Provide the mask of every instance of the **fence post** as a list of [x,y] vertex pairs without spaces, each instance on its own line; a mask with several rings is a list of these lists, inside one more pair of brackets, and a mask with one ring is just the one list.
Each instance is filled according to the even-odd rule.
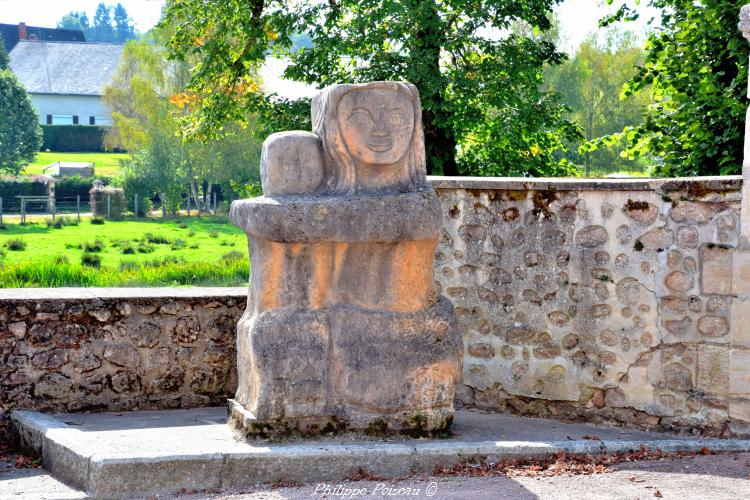
[[137,218],[139,216],[138,205],[138,195],[136,192],[134,195],[134,216]]
[[216,215],[217,211],[217,193],[215,192],[212,193],[213,197],[213,215]]
[[188,193],[186,205],[187,207],[187,214],[188,218],[190,216],[191,204],[190,196]]
[[107,196],[107,217],[108,219],[111,218],[111,196],[109,193]]
[[56,214],[56,200],[55,198],[51,198],[52,217],[52,221],[54,222]]
[[0,224],[4,223],[3,222],[3,200],[1,196],[0,198]]
[[167,214],[166,206],[164,201],[165,197],[163,193],[160,193],[160,198],[162,210],[162,217],[165,218],[166,218]]
[[81,218],[80,215],[80,195],[77,195],[76,198],[77,217],[77,218],[80,223]]
[[26,221],[25,216],[25,197],[21,197],[21,224],[25,224]]

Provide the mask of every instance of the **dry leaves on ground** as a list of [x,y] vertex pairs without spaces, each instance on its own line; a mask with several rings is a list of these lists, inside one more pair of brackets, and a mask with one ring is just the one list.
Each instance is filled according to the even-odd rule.
[[[484,477],[501,474],[511,477],[550,477],[562,475],[587,475],[603,473],[612,471],[611,466],[620,463],[647,460],[655,460],[671,458],[686,458],[698,455],[707,455],[712,453],[709,449],[704,447],[698,452],[663,452],[659,449],[651,450],[642,445],[639,450],[628,452],[618,452],[606,455],[569,455],[560,449],[555,455],[545,459],[533,460],[505,460],[495,463],[473,464],[469,463],[461,464],[451,467],[436,467],[434,474],[441,476],[466,475],[476,477]],[[633,475],[631,481],[637,481]]]

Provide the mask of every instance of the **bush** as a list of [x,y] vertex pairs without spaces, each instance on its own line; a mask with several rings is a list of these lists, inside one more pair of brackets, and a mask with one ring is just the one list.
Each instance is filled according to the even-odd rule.
[[179,239],[174,240],[171,246],[172,251],[173,250],[177,250],[182,249],[186,246],[186,242],[184,240],[177,238]]
[[140,253],[151,253],[155,251],[155,247],[151,244],[144,242],[140,242],[136,250]]
[[42,149],[59,152],[104,152],[103,143],[103,138],[109,128],[101,126],[79,125],[41,125],[43,137]]
[[218,231],[210,231],[209,233],[209,237],[214,238],[218,238],[219,234]]
[[132,243],[128,242],[128,243],[122,245],[121,248],[121,252],[124,254],[135,254],[136,250]]
[[108,198],[110,211],[109,218],[114,219],[121,219],[125,209],[125,198],[123,189],[99,185],[96,182],[94,186],[89,192],[91,209],[95,217],[101,217],[107,216],[108,208]]
[[101,252],[104,248],[104,244],[100,239],[96,239],[91,242],[84,242],[82,245],[84,252]]
[[246,257],[245,255],[238,251],[232,251],[223,255],[221,259],[223,262],[227,263],[240,260],[244,260]]
[[[85,204],[92,186],[92,178],[83,178],[79,176],[72,176],[70,177],[57,177],[55,180],[55,195],[59,198],[74,198],[77,196],[81,196],[81,203]],[[109,185],[112,180],[108,177],[96,177],[105,185]]]
[[47,227],[52,227],[58,229],[60,229],[66,226],[78,226],[80,221],[75,217],[59,217],[55,219],[49,218],[45,220]]
[[144,236],[144,241],[154,244],[169,244],[170,240],[163,236],[159,234],[155,235],[151,233],[146,233]]
[[6,247],[11,251],[23,251],[26,247],[26,243],[22,239],[18,238],[9,239],[6,243]]
[[69,260],[67,256],[65,255],[58,255],[53,258],[53,262],[58,265],[68,264]]
[[81,264],[84,265],[99,268],[101,265],[101,258],[99,255],[90,253],[83,253],[81,260]]
[[96,225],[103,225],[105,222],[104,218],[95,216],[90,220],[91,224]]

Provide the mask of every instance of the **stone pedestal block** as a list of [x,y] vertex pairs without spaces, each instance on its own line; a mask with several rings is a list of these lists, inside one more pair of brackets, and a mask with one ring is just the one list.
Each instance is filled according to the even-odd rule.
[[252,259],[248,307],[238,326],[238,392],[230,404],[230,422],[243,436],[269,436],[289,434],[317,434],[330,431],[397,432],[432,434],[451,427],[455,384],[460,380],[463,351],[452,304],[437,294],[433,274],[433,258],[441,231],[440,205],[435,193],[425,182],[424,151],[419,100],[414,86],[391,82],[378,83],[329,87],[313,100],[314,133],[276,133],[265,142],[262,158],[264,197],[232,203],[231,220],[247,233]]

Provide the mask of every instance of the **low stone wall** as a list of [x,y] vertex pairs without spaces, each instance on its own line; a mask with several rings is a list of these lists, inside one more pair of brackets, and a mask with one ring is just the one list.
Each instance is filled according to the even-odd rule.
[[[435,258],[435,274],[440,290],[456,307],[465,348],[463,383],[458,388],[458,405],[527,415],[625,424],[650,428],[692,430],[708,434],[750,434],[750,274],[750,251],[740,249],[741,178],[735,177],[680,180],[590,180],[432,178],[443,211],[443,236]],[[236,391],[235,327],[245,307],[246,288],[186,289],[92,289],[0,290],[0,439],[9,411],[16,407],[55,411],[154,409],[220,405]]]
[[565,180],[433,178],[443,208],[444,234],[436,256],[435,273],[443,294],[454,303],[465,342],[464,383],[459,389],[459,399],[464,405],[536,416],[623,423],[642,427],[692,429],[709,434],[748,433],[744,422],[750,422],[750,382],[747,351],[732,339],[750,330],[749,318],[732,317],[733,285],[733,259],[740,232],[741,177],[668,180]]
[[56,412],[76,412],[80,411],[184,408],[225,404],[236,388],[235,351],[235,327],[245,307],[247,290],[243,288],[196,288],[192,289],[0,289],[0,440],[4,437],[9,411],[17,407]]

